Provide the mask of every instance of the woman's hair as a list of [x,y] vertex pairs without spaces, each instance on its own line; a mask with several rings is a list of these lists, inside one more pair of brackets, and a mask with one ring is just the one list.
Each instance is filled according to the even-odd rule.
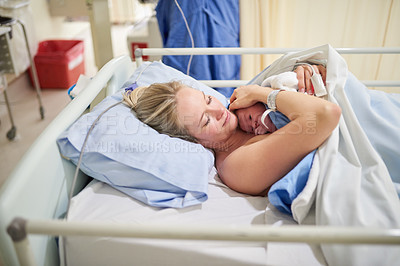
[[167,83],[155,83],[147,87],[138,87],[132,91],[128,91],[123,94],[124,101],[122,101],[135,112],[138,119],[151,127],[160,133],[190,141],[197,142],[195,138],[189,135],[188,131],[184,127],[179,121],[176,109],[177,109],[177,102],[176,95],[179,90],[185,86],[180,82],[174,81]]

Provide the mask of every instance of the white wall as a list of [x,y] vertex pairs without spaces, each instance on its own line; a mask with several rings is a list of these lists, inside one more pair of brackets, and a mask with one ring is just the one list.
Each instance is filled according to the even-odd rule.
[[65,22],[65,17],[59,16],[51,16],[50,14],[49,5],[47,0],[35,0],[30,2],[30,6],[33,18],[36,36],[38,41],[41,41],[47,39],[69,39],[73,38],[78,35],[83,31],[88,30],[90,27],[89,22]]
[[80,21],[68,22],[64,16],[51,16],[49,6],[48,0],[30,0],[30,9],[32,13],[33,21],[33,27],[37,42],[54,39],[76,39],[83,40],[85,44],[85,64],[86,74],[90,76],[94,75],[97,70],[94,63],[93,48],[90,27],[90,23],[86,21]]

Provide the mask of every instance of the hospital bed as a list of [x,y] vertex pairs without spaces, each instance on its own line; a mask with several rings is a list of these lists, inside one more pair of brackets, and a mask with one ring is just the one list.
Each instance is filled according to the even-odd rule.
[[[76,166],[61,155],[56,141],[62,133],[84,114],[106,97],[120,90],[141,64],[141,55],[172,54],[281,54],[299,49],[199,48],[194,49],[143,49],[135,52],[136,64],[127,56],[113,59],[100,70],[87,86],[52,122],[37,139],[21,160],[1,189],[0,202],[0,252],[5,265],[60,265],[67,257],[67,265],[124,265],[128,264],[141,265],[205,265],[322,265],[326,263],[317,243],[334,243],[400,246],[400,229],[392,228],[383,229],[336,227],[318,227],[311,225],[298,226],[291,216],[280,213],[263,197],[252,197],[233,192],[221,183],[214,169],[210,170],[208,178],[208,201],[181,209],[149,207],[102,182],[95,181],[80,171],[76,184],[72,184]],[[400,53],[400,48],[348,48],[336,50],[342,53]],[[210,86],[238,86],[248,81],[209,81]],[[71,213],[67,222],[63,219],[68,207],[69,193],[76,195],[70,207]],[[369,84],[375,86],[400,86],[400,81]]]

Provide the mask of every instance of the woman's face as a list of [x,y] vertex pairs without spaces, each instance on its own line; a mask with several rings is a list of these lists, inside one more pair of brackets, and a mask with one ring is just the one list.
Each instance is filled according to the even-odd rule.
[[184,126],[188,130],[189,134],[196,138],[203,146],[212,148],[219,144],[223,144],[232,133],[236,130],[238,122],[236,116],[223,106],[219,100],[212,96],[206,95],[202,92],[189,87],[181,88],[176,95],[177,99],[177,107],[178,119]]

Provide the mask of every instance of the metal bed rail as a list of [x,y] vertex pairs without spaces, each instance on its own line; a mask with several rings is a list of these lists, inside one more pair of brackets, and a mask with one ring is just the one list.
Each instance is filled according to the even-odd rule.
[[[142,49],[140,48],[136,49],[134,53],[137,66],[140,66],[143,62],[143,56],[166,55],[231,55],[254,54],[284,54],[290,52],[294,52],[307,49],[305,48],[250,48],[238,47],[224,48],[218,47],[220,48],[146,48]],[[358,48],[334,48],[340,54],[400,54],[400,47],[362,47]],[[202,80],[200,81],[211,87],[236,87],[247,84],[248,80]],[[400,87],[400,80],[396,81],[388,80],[360,80],[366,87]]]
[[326,243],[345,244],[367,244],[400,245],[400,229],[366,228],[356,227],[308,226],[280,226],[280,227],[261,225],[245,226],[200,226],[166,225],[162,224],[158,225],[144,225],[118,224],[94,222],[68,222],[64,220],[36,220],[32,219],[28,220],[21,218],[15,218],[9,226],[7,230],[13,241],[18,258],[21,265],[36,265],[32,250],[31,249],[28,237],[29,234],[41,234],[57,236],[87,236],[136,238],[174,239],[189,240],[244,241],[279,242]]
[[[198,80],[201,82],[211,87],[237,87],[248,84],[249,80]],[[398,81],[394,81],[384,80],[380,81],[374,80],[363,80],[359,81],[361,82],[367,87],[400,87],[400,80]]]
[[[141,49],[139,48],[135,50],[135,59],[140,60],[142,55],[210,55],[228,55],[251,54],[284,54],[290,52],[294,52],[307,49],[305,48],[249,48],[239,47],[223,48],[225,47],[211,48],[206,47],[204,48],[145,48]],[[341,54],[400,54],[400,47],[362,47],[358,48],[335,48],[336,51]]]

